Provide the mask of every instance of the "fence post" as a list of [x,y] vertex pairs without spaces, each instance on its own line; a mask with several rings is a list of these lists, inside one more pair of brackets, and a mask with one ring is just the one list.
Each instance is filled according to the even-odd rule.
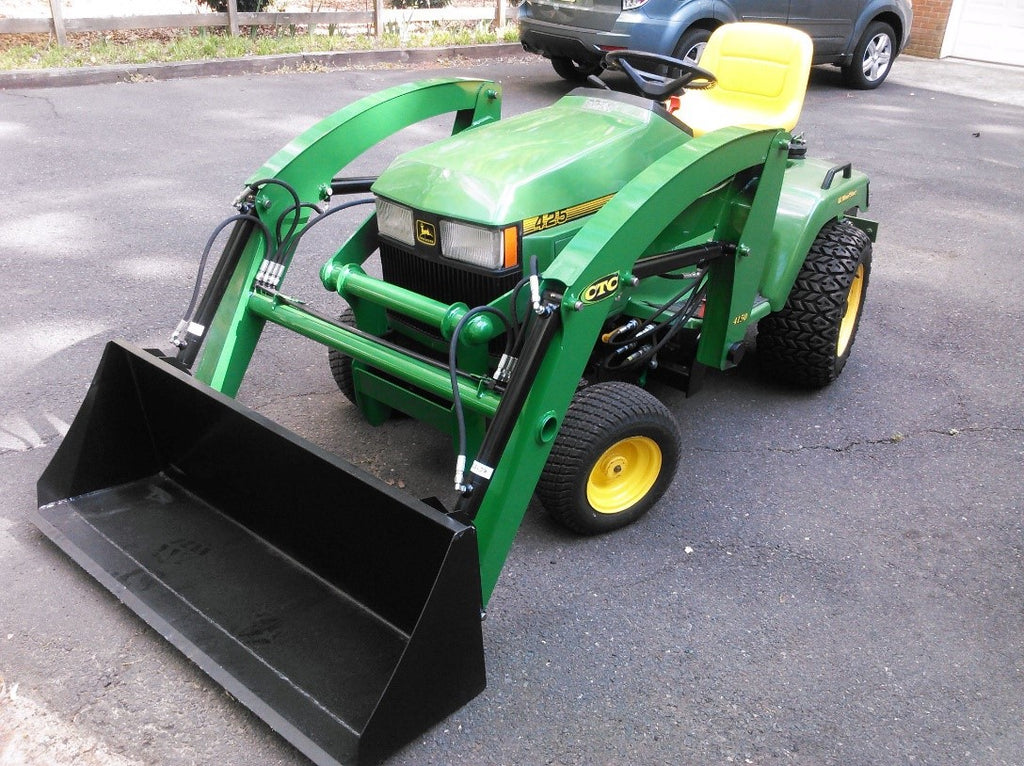
[[62,15],[61,0],[49,0],[50,7],[54,32],[59,46],[67,46],[67,41],[66,31]]
[[506,0],[495,0],[496,4],[495,24],[497,28],[501,29],[505,27],[507,23],[506,4]]
[[229,34],[232,36],[238,36],[239,32],[238,17],[237,0],[227,0],[227,7]]
[[374,0],[374,33],[377,38],[381,37],[384,32],[384,5],[383,0]]

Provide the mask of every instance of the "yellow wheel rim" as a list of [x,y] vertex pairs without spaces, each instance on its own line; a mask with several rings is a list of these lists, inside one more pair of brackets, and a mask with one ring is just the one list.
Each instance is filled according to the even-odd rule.
[[595,463],[588,478],[586,490],[587,499],[592,508],[600,514],[613,514],[626,510],[636,504],[651,490],[661,472],[662,460],[661,448],[652,438],[641,436],[632,436],[615,443],[604,452]]
[[837,356],[842,357],[848,349],[856,327],[863,295],[865,267],[863,263],[858,265],[858,267],[848,293],[844,313],[841,320],[837,346]]

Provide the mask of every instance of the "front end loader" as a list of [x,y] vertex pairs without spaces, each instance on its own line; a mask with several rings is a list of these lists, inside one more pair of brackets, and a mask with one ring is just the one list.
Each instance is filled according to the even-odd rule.
[[[643,95],[581,89],[538,111],[499,120],[500,86],[480,79],[436,79],[393,88],[344,108],[290,142],[247,181],[224,225],[226,244],[174,333],[173,355],[110,342],[79,414],[39,483],[37,525],[87,571],[308,757],[320,764],[377,762],[479,694],[485,682],[480,619],[532,496],[571,530],[593,535],[633,522],[656,504],[674,476],[681,441],[671,412],[644,387],[654,378],[693,394],[707,370],[735,367],[757,325],[757,356],[769,374],[799,386],[826,386],[841,372],[854,342],[869,275],[875,224],[860,216],[868,196],[868,179],[851,167],[814,161],[787,127],[746,124],[695,132],[685,123],[685,92],[675,115],[663,102],[709,72],[687,71],[675,79],[650,73],[651,57],[623,52],[614,60]],[[268,321],[324,345],[337,386],[370,423],[384,427],[393,413],[404,413],[435,427],[452,440],[455,470],[453,502],[411,498],[242,406],[234,399]],[[363,206],[369,213],[320,268],[320,281],[340,299],[336,313],[318,313],[284,287],[302,236],[334,213]],[[347,176],[344,169],[366,150],[406,126],[443,114],[454,115],[452,136],[404,154],[374,178]]]

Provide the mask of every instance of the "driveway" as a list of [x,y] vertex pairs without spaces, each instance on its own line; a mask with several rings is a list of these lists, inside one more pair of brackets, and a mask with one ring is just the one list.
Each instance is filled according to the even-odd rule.
[[[596,539],[569,536],[532,505],[491,602],[484,630],[489,685],[482,695],[394,756],[392,764],[877,764],[1020,765],[1024,748],[1024,523],[1024,414],[1023,119],[1019,69],[909,59],[898,62],[888,82],[876,92],[847,92],[832,69],[815,70],[801,123],[812,155],[853,164],[871,176],[871,214],[881,225],[865,314],[851,362],[835,385],[812,395],[767,386],[749,359],[735,371],[713,374],[694,400],[661,391],[684,429],[683,461],[673,487],[657,509],[631,528]],[[107,338],[163,346],[186,305],[202,245],[251,171],[311,122],[367,93],[414,78],[465,73],[502,80],[506,115],[547,105],[568,90],[543,60],[515,57],[449,69],[395,69],[216,78],[0,92],[0,169],[8,191],[0,213],[0,263],[6,288],[0,318],[0,764],[22,750],[66,764],[302,764],[305,760],[76,567],[25,519],[35,501],[34,483],[80,403]],[[270,330],[240,395],[243,402],[417,495],[446,491],[452,468],[445,440],[413,422],[373,430],[362,424],[334,386],[322,347]],[[332,311],[315,273],[331,246],[325,239],[299,255],[288,289]],[[441,134],[435,123],[406,132],[356,169],[374,172],[394,153]]]

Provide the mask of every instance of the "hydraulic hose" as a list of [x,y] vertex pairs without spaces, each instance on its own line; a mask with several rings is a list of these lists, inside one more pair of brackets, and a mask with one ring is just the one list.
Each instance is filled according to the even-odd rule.
[[[651,317],[643,322],[635,319],[607,334],[603,339],[606,344],[615,349],[602,360],[601,364],[606,370],[617,371],[631,368],[650,361],[685,325],[686,321],[694,315],[707,290],[706,276],[709,271],[706,267],[696,275],[696,283],[678,293],[657,309]],[[687,293],[689,294],[682,306],[664,322],[657,324],[652,323]]]
[[485,313],[489,313],[499,318],[506,328],[506,340],[505,357],[510,354],[513,344],[513,326],[506,314],[496,308],[484,305],[471,309],[460,318],[453,331],[449,344],[448,365],[452,389],[454,410],[458,433],[458,451],[454,484],[456,490],[462,492],[468,489],[464,482],[467,453],[467,439],[464,409],[458,384],[457,354],[459,337],[463,329],[473,317]]
[[[272,247],[271,233],[259,218],[247,211],[230,217],[216,227],[207,242],[201,257],[193,290],[184,315],[171,337],[171,342],[180,349],[175,359],[188,369],[196,358],[202,339],[254,228],[259,228],[268,249]],[[236,223],[200,303],[199,298],[208,257],[214,243],[221,232],[231,223]]]

